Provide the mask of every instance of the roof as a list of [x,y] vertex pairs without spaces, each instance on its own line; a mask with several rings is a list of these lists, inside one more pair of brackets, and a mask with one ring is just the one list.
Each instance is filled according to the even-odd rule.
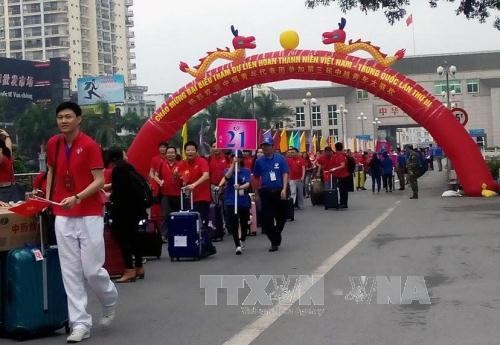
[[459,53],[454,53],[434,55],[426,55],[408,56],[399,61],[394,65],[391,68],[403,74],[409,75],[426,74],[435,74],[438,66],[445,64],[445,60],[450,65],[455,65],[458,71],[494,70],[500,70],[500,51],[487,51],[483,52]]

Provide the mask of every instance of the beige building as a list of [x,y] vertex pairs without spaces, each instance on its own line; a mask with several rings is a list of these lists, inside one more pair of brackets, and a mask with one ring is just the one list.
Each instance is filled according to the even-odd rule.
[[[410,129],[421,126],[416,123],[400,109],[382,99],[362,90],[340,85],[334,85],[330,87],[291,89],[272,89],[281,103],[292,108],[293,114],[290,129],[299,129],[308,131],[312,128],[319,136],[333,136],[339,139],[344,137],[351,138],[362,135],[383,139],[387,138],[393,142],[423,144],[433,140],[424,129]],[[452,53],[444,55],[408,56],[396,63],[393,68],[421,85],[436,97],[447,104],[447,93],[446,74],[438,75],[437,70],[439,66],[454,65],[456,69],[455,73],[450,73],[448,82],[450,102],[450,106],[466,109],[469,119],[466,127],[472,136],[489,147],[500,146],[500,51],[471,53]]]
[[134,49],[133,14],[132,10],[133,0],[0,0],[0,57],[6,57],[29,60],[46,60],[53,57],[68,57],[70,62],[71,89],[76,90],[76,82],[79,77],[88,76],[120,74],[124,75],[126,85],[135,84],[136,76],[132,71],[136,68],[134,61],[135,57]]

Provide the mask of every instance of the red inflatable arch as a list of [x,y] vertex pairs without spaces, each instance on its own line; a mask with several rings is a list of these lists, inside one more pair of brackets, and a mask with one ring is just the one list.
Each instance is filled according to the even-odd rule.
[[222,97],[257,84],[293,79],[329,81],[365,90],[399,107],[429,132],[436,141],[444,150],[453,163],[460,181],[466,194],[472,196],[480,196],[483,182],[491,190],[496,190],[496,185],[488,168],[477,146],[464,128],[441,102],[412,80],[377,62],[337,52],[302,50],[284,50],[251,56],[210,70],[172,95],[159,107],[137,135],[128,153],[129,160],[145,175],[148,171],[151,158],[157,153],[157,145],[160,139],[167,140],[173,136],[190,117]]

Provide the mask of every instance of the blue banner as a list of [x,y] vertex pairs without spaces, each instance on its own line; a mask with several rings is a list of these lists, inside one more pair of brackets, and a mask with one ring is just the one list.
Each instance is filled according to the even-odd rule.
[[100,102],[115,103],[123,103],[125,95],[124,88],[125,84],[123,75],[114,75],[112,76],[107,76],[87,77],[79,78],[77,83],[78,97],[78,101],[79,105],[89,105],[96,104]]

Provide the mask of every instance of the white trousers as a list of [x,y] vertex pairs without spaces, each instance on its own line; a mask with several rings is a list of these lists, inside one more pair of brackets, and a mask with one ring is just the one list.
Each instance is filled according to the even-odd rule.
[[89,328],[92,326],[92,316],[86,312],[87,302],[87,295],[85,281],[97,296],[103,307],[115,306],[118,298],[118,293],[106,270],[102,267],[104,263],[105,255],[103,233],[103,217],[98,216],[72,217],[57,216],[55,222],[55,229],[63,281],[67,297],[70,326],[83,325]]
[[298,206],[301,210],[304,206],[304,192],[303,187],[304,189],[304,183],[300,180],[289,180],[291,196],[295,205],[296,201]]

